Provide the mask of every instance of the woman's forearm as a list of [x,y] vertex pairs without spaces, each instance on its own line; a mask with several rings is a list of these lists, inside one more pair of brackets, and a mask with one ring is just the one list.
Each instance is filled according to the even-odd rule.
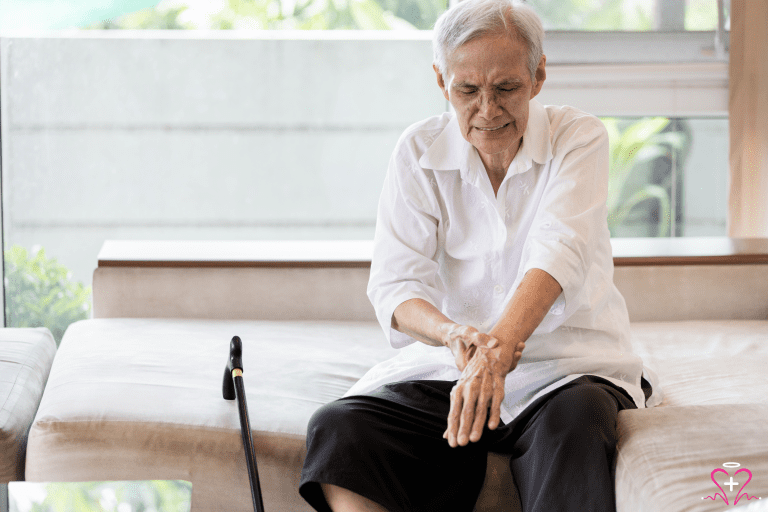
[[525,342],[538,326],[562,291],[561,286],[551,275],[542,270],[534,268],[528,271],[507,305],[500,319],[486,335],[469,326],[462,326],[452,321],[430,303],[422,299],[410,299],[400,304],[393,313],[391,327],[419,341],[432,346],[448,346],[457,358],[457,364],[462,371],[474,353],[474,346],[487,346],[493,349],[499,359],[505,363],[510,371],[515,367]]
[[560,284],[548,273],[542,269],[533,268],[527,272],[519,286],[506,306],[500,318],[488,334],[498,339],[500,343],[499,349],[506,354],[504,359],[512,360],[511,355],[520,342],[525,342],[535,330],[544,318],[562,291]]
[[449,319],[430,303],[422,299],[410,299],[400,304],[395,310],[392,319],[392,328],[410,336],[419,341],[432,346],[446,346],[447,335],[449,330],[457,324]]

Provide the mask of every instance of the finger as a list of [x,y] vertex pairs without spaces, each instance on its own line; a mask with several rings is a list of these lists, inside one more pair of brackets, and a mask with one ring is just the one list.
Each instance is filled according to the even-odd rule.
[[491,380],[485,379],[480,391],[480,395],[476,404],[474,421],[469,438],[471,442],[475,442],[479,441],[482,435],[486,420],[488,416],[488,409],[492,398],[493,386]]
[[474,422],[475,410],[477,400],[479,395],[480,387],[480,379],[477,377],[472,377],[470,383],[464,387],[463,400],[461,414],[459,415],[460,423],[459,425],[457,441],[460,446],[465,446],[468,444],[470,431]]
[[460,414],[463,402],[463,393],[461,392],[460,385],[458,384],[451,390],[451,405],[448,417],[447,428],[444,436],[448,441],[449,445],[452,447],[457,447],[457,437],[459,421],[459,414]]
[[494,387],[493,394],[489,410],[490,417],[489,418],[488,425],[489,429],[494,430],[497,428],[500,423],[500,409],[504,396],[504,382],[502,379],[501,383],[497,383]]

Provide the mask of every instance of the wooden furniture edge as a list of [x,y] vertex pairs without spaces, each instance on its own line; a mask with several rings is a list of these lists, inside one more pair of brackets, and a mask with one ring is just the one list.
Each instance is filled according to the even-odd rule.
[[370,268],[370,261],[365,260],[357,261],[337,261],[333,260],[323,261],[299,261],[295,260],[277,261],[236,261],[224,260],[218,261],[214,260],[198,261],[176,260],[151,261],[131,260],[98,260],[98,268],[122,267],[141,268]]
[[[614,267],[647,266],[732,265],[768,264],[768,239],[733,239],[721,237],[708,238],[644,239],[612,239]],[[341,258],[330,256],[319,256],[307,258],[274,254],[261,258],[255,257],[239,259],[235,257],[227,259],[212,257],[187,258],[173,257],[173,250],[170,257],[147,257],[150,251],[134,250],[134,254],[115,254],[114,244],[120,244],[124,247],[165,244],[165,252],[175,244],[183,248],[185,243],[201,243],[189,242],[106,241],[98,258],[98,268],[122,267],[143,268],[370,268],[370,258],[359,254],[355,257]],[[294,251],[303,243],[317,247],[351,243],[347,241],[289,241],[284,244],[292,246]],[[251,253],[255,247],[267,247],[271,250],[281,246],[281,241],[252,242]],[[366,253],[370,241],[355,242],[358,252]],[[205,242],[215,246],[216,241]],[[251,243],[243,241],[244,247]],[[221,242],[231,244],[236,242]]]

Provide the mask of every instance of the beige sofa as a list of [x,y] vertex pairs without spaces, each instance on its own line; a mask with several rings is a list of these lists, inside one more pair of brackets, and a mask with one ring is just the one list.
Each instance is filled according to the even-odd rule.
[[[311,243],[201,242],[107,242],[94,275],[94,318],[70,326],[61,344],[28,442],[26,476],[30,481],[180,479],[193,481],[193,510],[250,510],[250,498],[236,405],[221,398],[221,379],[232,335],[244,339],[244,376],[266,509],[272,511],[310,511],[297,492],[307,420],[319,406],[341,396],[371,366],[392,355],[365,296],[370,247],[366,242]],[[706,498],[720,492],[709,474],[729,462],[748,468],[753,476],[744,492],[768,500],[768,263],[768,242],[720,239],[681,242],[614,241],[615,282],[628,301],[635,349],[658,374],[666,397],[658,408],[624,411],[619,416],[620,443],[615,467],[618,511],[724,510],[725,502]],[[485,484],[476,511],[519,510],[519,499],[503,458],[491,453]],[[739,490],[720,483],[732,508]],[[741,497],[737,506],[760,507],[760,500]]]
[[48,328],[1,328],[0,333],[0,510],[4,510],[6,498],[6,484],[11,481],[23,480],[27,435],[38,408],[56,351],[56,343]]

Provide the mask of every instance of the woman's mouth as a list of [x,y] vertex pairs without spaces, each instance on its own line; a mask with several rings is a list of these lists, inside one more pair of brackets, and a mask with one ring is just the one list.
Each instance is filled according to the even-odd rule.
[[483,131],[489,131],[487,132],[499,130],[509,125],[511,123],[508,123],[494,127],[476,127],[476,129]]

